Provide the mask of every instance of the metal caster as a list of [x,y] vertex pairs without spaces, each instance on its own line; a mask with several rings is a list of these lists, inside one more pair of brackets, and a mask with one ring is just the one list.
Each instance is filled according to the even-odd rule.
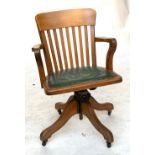
[[45,146],[47,142],[48,141],[42,141],[42,146]]
[[83,119],[83,115],[81,114],[79,114],[79,119],[82,120]]
[[111,147],[111,143],[107,142],[107,147],[110,148]]
[[112,112],[113,111],[108,111],[108,115],[110,116]]
[[61,110],[57,110],[60,116],[62,113],[62,111]]

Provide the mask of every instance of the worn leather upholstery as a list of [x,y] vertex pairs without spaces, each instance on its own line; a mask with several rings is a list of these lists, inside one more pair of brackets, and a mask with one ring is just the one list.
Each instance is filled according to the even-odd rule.
[[95,81],[99,80],[108,79],[113,77],[117,75],[114,72],[108,71],[101,67],[81,67],[83,68],[74,69],[62,70],[64,71],[60,72],[50,75],[48,79],[48,85],[51,87],[62,87],[77,84],[87,82]]

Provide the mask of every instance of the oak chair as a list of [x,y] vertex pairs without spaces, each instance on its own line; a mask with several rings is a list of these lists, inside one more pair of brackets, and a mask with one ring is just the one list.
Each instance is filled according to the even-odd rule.
[[[122,77],[113,71],[113,56],[116,49],[117,42],[115,38],[104,38],[96,37],[95,33],[96,11],[92,9],[73,9],[71,10],[67,10],[44,13],[38,14],[35,18],[37,25],[41,43],[33,47],[32,50],[34,52],[39,72],[41,86],[44,90],[47,95],[52,95],[70,92],[75,92],[72,96],[71,95],[65,104],[60,102],[55,104],[56,109],[60,115],[59,119],[53,124],[44,130],[40,133],[40,137],[43,146],[45,146],[49,138],[58,130],[75,114],[79,114],[79,119],[82,120],[83,118],[83,113],[87,117],[97,130],[102,134],[105,139],[107,143],[107,147],[110,147],[112,142],[114,141],[113,137],[112,132],[103,125],[99,120],[96,115],[94,110],[104,110],[108,111],[109,116],[114,108],[112,103],[107,102],[103,104],[99,103],[93,98],[88,90],[94,89],[98,87],[117,83],[122,81]],[[106,57],[106,63],[105,67],[101,67],[97,66],[96,53],[96,42],[104,42],[109,44],[109,48]]]

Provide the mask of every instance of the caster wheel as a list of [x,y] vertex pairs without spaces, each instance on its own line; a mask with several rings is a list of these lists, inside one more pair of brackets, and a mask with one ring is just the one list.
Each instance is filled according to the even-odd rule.
[[45,146],[47,142],[48,141],[42,141],[42,146]]
[[107,142],[107,147],[110,148],[111,147],[111,143]]
[[83,115],[81,114],[79,114],[79,119],[82,120],[83,119]]
[[113,111],[108,111],[108,115],[110,116],[112,112]]
[[61,110],[57,110],[60,116],[62,113],[62,111]]

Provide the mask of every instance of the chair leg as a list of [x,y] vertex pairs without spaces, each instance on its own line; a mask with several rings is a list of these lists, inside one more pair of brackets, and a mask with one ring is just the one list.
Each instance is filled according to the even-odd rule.
[[[73,115],[78,113],[77,105],[80,100],[81,102],[81,114],[82,114],[86,115],[95,128],[101,133],[106,140],[107,142],[107,147],[110,147],[112,142],[114,141],[113,137],[112,132],[101,123],[97,117],[95,113],[94,109],[101,110],[106,110],[110,111],[113,109],[113,105],[111,103],[99,104],[90,94],[85,91],[81,91],[80,93],[76,92],[76,94],[74,96],[72,95],[65,104],[60,103],[60,102],[55,105],[55,107],[57,110],[61,110],[63,111],[58,120],[50,126],[41,132],[43,133],[40,134],[40,138],[42,142],[42,145],[45,146],[49,138],[67,122]],[[88,96],[88,100],[87,98]]]
[[99,103],[91,96],[89,100],[89,102],[90,102],[92,107],[97,110],[107,110],[108,112],[108,114],[109,116],[114,108],[113,104],[108,102],[101,104]]
[[103,136],[106,140],[107,142],[107,146],[110,147],[111,143],[114,141],[112,132],[101,123],[97,117],[95,113],[93,107],[92,109],[91,104],[92,103],[88,102],[84,104],[83,105],[83,115],[84,113],[93,125]]
[[70,102],[73,98],[73,96],[74,95],[70,96],[66,103],[59,102],[55,104],[55,109],[57,110],[60,115],[61,115],[63,110],[68,102]]
[[42,142],[42,145],[45,146],[46,144],[46,143],[51,136],[53,134],[63,126],[73,115],[77,113],[76,104],[77,103],[73,100],[69,100],[71,101],[67,102],[63,112],[62,111],[62,115],[60,115],[59,119],[53,124],[41,132],[43,133],[40,134],[40,138]]

